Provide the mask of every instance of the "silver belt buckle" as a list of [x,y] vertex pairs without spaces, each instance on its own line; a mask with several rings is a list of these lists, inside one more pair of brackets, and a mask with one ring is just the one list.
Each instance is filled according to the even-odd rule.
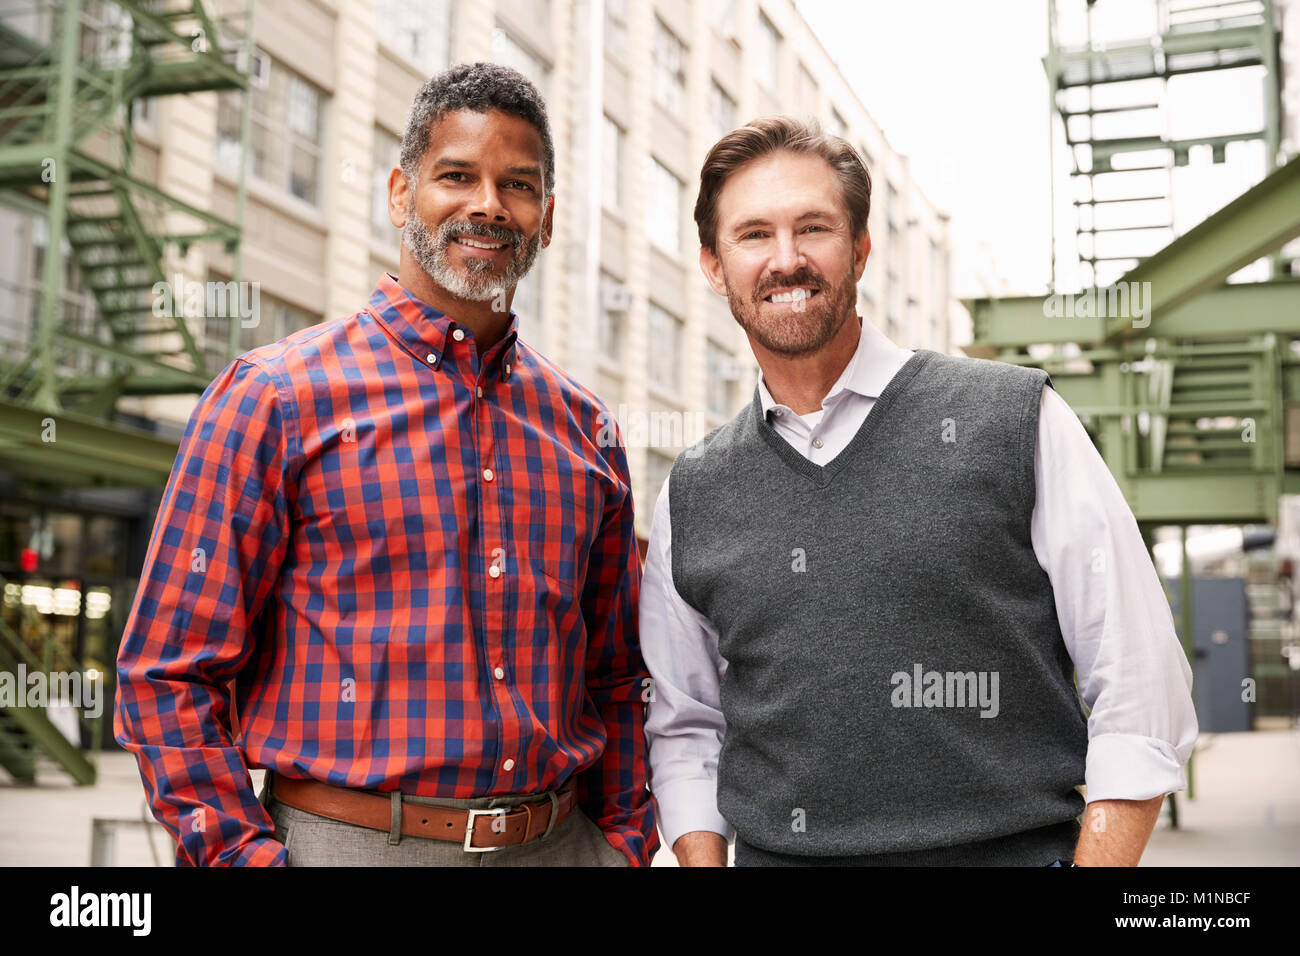
[[504,817],[508,813],[510,808],[502,807],[484,809],[468,809],[467,826],[462,848],[466,852],[490,852],[505,849],[505,846],[487,846],[481,847],[472,845],[476,817],[491,815]]

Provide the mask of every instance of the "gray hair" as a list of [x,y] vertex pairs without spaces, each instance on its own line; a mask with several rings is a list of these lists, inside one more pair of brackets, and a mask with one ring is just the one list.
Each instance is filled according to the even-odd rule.
[[431,127],[448,113],[460,110],[479,112],[500,111],[527,121],[537,129],[544,147],[544,194],[551,195],[555,185],[555,154],[545,104],[538,90],[524,75],[509,67],[487,62],[478,62],[471,64],[458,64],[430,79],[417,93],[411,108],[400,152],[400,167],[412,188],[418,178],[418,171],[430,144]]

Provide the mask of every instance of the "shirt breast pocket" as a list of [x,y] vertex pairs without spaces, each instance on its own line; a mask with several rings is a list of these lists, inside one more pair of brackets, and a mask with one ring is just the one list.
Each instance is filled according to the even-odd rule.
[[547,496],[543,517],[528,529],[527,542],[528,560],[532,572],[545,578],[547,589],[555,589],[571,599],[579,595],[585,583],[590,556],[600,525],[600,497],[598,488],[593,481],[589,487],[573,486]]

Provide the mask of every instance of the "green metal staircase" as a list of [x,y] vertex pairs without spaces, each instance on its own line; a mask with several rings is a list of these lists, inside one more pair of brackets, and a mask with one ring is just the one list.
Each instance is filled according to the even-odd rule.
[[[103,722],[111,712],[106,701],[103,713],[93,719],[79,715],[79,726],[85,730],[93,744],[90,758],[51,721],[42,707],[27,707],[23,698],[13,707],[0,706],[0,765],[19,783],[36,784],[39,757],[49,758],[81,786],[95,783],[96,770],[92,755],[99,749]],[[83,670],[55,641],[47,637],[41,643],[39,656],[24,638],[0,614],[0,673],[19,675],[19,665],[23,664],[25,674],[45,673],[47,677],[52,672],[75,673]],[[0,577],[0,600],[4,601],[5,611],[15,607],[22,613],[22,606],[16,599],[17,585]],[[25,687],[16,687],[17,694],[24,696]]]
[[[166,193],[134,174],[133,104],[152,98],[204,91],[248,88],[234,41],[221,39],[238,35],[242,10],[214,19],[201,0],[60,0],[26,0],[23,7],[0,12],[0,189],[13,190],[48,206],[51,235],[40,316],[27,354],[0,358],[0,398],[50,412],[67,409],[107,419],[120,396],[198,392],[211,380],[200,337],[178,309],[156,316],[154,287],[167,281],[162,264],[169,247],[183,257],[193,243],[214,243],[232,252],[240,240],[238,226]],[[96,303],[99,320],[89,334],[59,316],[59,255],[65,242]]]
[[1153,5],[1157,30],[1155,37],[1108,43],[1093,33],[1093,4],[1089,2],[1084,42],[1068,44],[1059,41],[1057,2],[1048,3],[1051,42],[1044,64],[1071,161],[1072,202],[1075,209],[1077,254],[1091,285],[1105,286],[1176,236],[1173,219],[1174,169],[1188,165],[1191,149],[1208,147],[1214,163],[1224,163],[1229,144],[1262,140],[1269,156],[1276,154],[1281,135],[1280,87],[1264,83],[1263,122],[1259,127],[1188,139],[1173,137],[1166,104],[1170,79],[1261,65],[1269,75],[1278,73],[1278,37],[1273,0],[1159,0]]
[[[183,315],[175,294],[163,300],[158,283],[170,284],[169,272],[196,244],[234,255],[237,280],[244,171],[240,170],[234,223],[155,186],[145,150],[136,141],[136,124],[143,107],[166,96],[249,89],[252,0],[5,0],[0,3],[0,204],[43,213],[47,227],[38,289],[13,298],[26,313],[0,316],[7,337],[0,345],[0,470],[41,485],[158,485],[167,478],[176,444],[130,426],[120,399],[202,392],[212,378],[211,348],[196,317]],[[34,782],[40,758],[48,758],[82,784],[94,782],[94,762],[60,731],[41,707],[0,707],[0,763],[16,780]],[[0,581],[0,672],[80,673],[82,667],[44,633],[20,599],[21,575]],[[74,276],[94,308],[75,308],[64,286]],[[237,339],[233,323],[216,349],[230,355]],[[104,717],[81,725],[98,747]],[[57,425],[57,441],[44,437],[46,425]]]

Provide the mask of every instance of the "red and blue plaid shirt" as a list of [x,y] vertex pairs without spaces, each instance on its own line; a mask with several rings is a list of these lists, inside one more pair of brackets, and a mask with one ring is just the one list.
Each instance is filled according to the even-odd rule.
[[[249,766],[345,787],[449,798],[545,792],[576,776],[579,804],[632,863],[644,865],[658,845],[653,802],[647,791],[642,705],[650,681],[639,650],[636,608],[640,578],[627,459],[602,402],[518,339],[516,318],[505,337],[480,358],[471,332],[408,294],[386,274],[363,312],[311,328],[240,357],[207,388],[190,419],[159,512],[118,661],[117,740],[136,756],[155,816],[177,837],[179,864],[284,864],[287,855],[251,785]],[[236,712],[242,740],[230,730]]]

